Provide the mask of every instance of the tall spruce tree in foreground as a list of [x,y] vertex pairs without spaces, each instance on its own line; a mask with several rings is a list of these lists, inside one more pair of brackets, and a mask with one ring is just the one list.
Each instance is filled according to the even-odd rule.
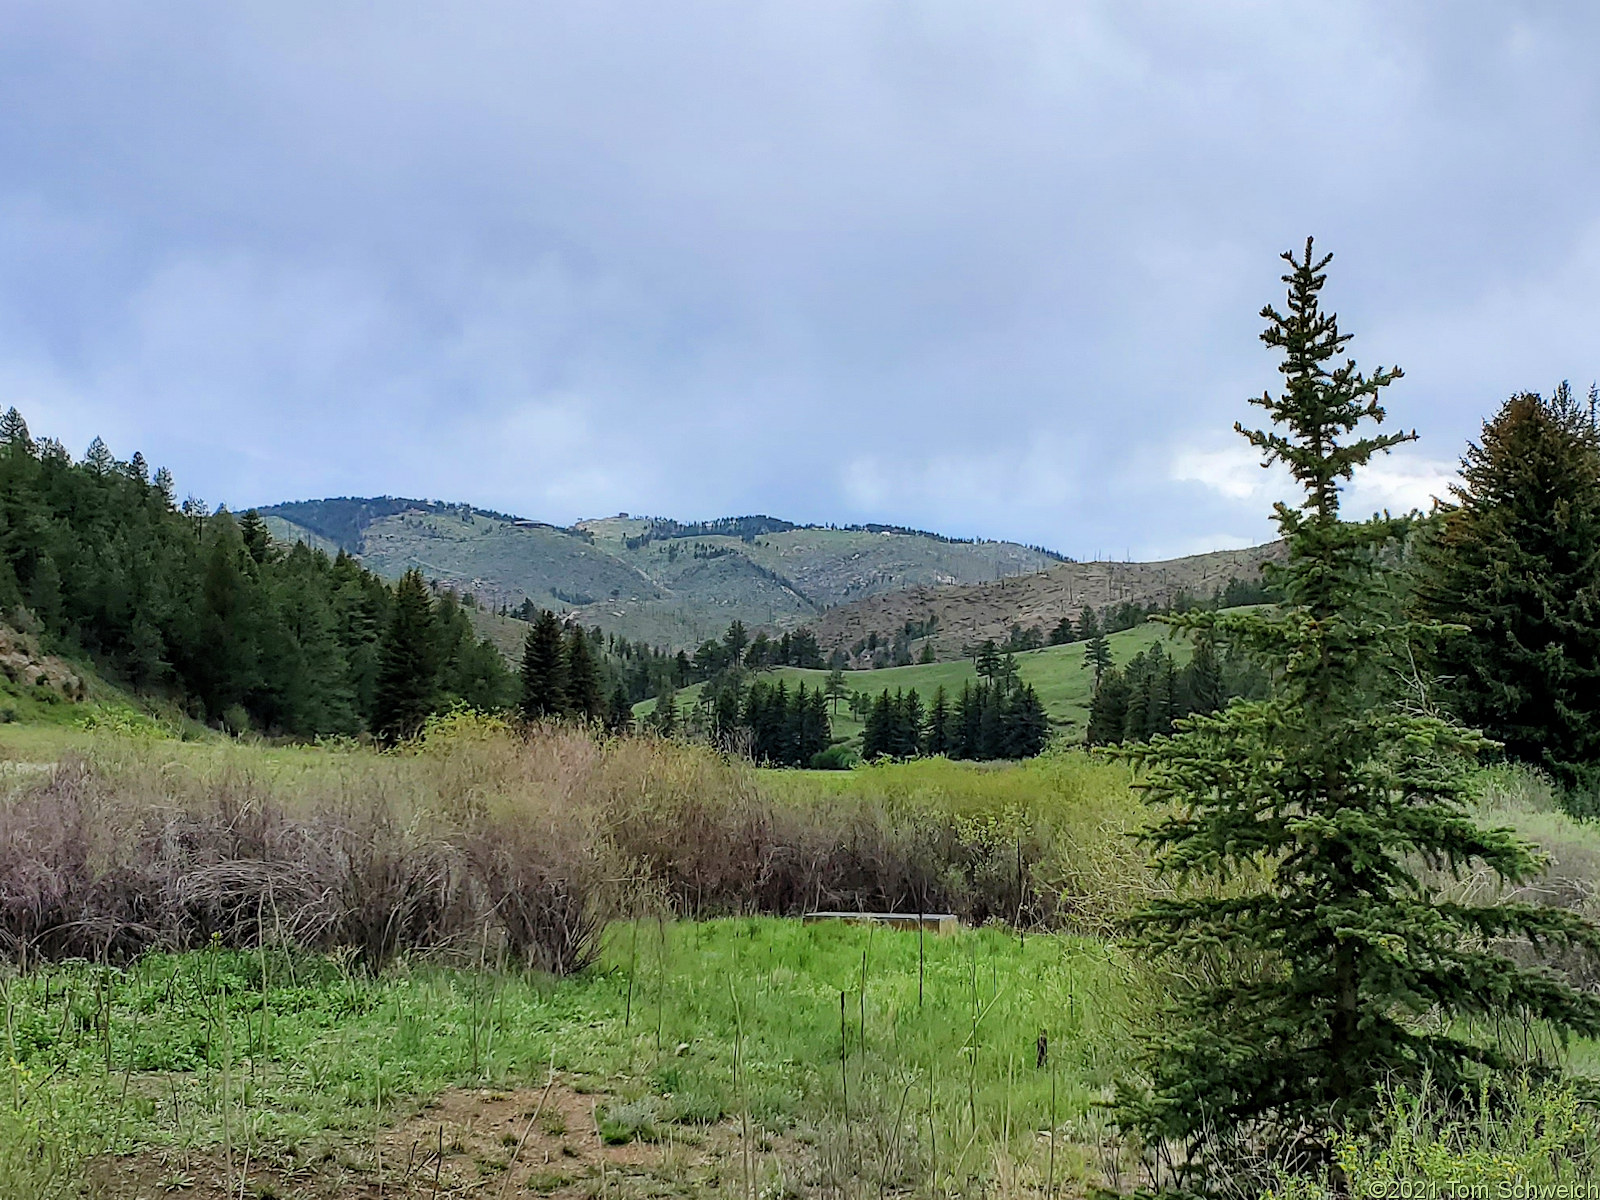
[[1426,1072],[1444,1089],[1463,1087],[1512,1061],[1513,1050],[1475,1032],[1499,1022],[1547,1021],[1560,1031],[1600,1033],[1600,1000],[1498,952],[1499,938],[1596,949],[1600,932],[1571,911],[1520,903],[1479,906],[1445,900],[1423,871],[1487,869],[1508,883],[1529,879],[1540,862],[1509,830],[1481,828],[1469,815],[1467,766],[1486,743],[1481,735],[1409,709],[1396,693],[1407,645],[1447,631],[1395,616],[1384,552],[1409,524],[1386,515],[1355,524],[1339,520],[1339,485],[1376,454],[1415,435],[1358,431],[1385,418],[1377,397],[1399,370],[1363,374],[1341,356],[1348,338],[1318,305],[1328,258],[1315,259],[1309,240],[1302,260],[1289,255],[1287,312],[1265,307],[1263,341],[1283,352],[1284,393],[1253,400],[1269,412],[1272,430],[1242,433],[1270,462],[1282,462],[1306,494],[1299,507],[1275,506],[1289,561],[1276,573],[1284,603],[1274,610],[1239,613],[1191,612],[1168,620],[1253,649],[1277,674],[1273,696],[1188,719],[1177,734],[1123,752],[1144,769],[1142,784],[1158,815],[1146,835],[1158,870],[1181,885],[1133,919],[1135,944],[1181,967],[1161,1036],[1147,1047],[1145,1080],[1124,1085],[1118,1100],[1118,1122],[1140,1133],[1162,1173],[1157,1185],[1207,1189],[1262,1150],[1326,1151],[1334,1131],[1360,1129],[1387,1082],[1416,1081]]
[[1445,678],[1444,696],[1452,710],[1503,743],[1507,755],[1547,768],[1591,814],[1600,794],[1600,441],[1591,414],[1563,384],[1549,400],[1535,393],[1513,396],[1483,428],[1480,442],[1469,446],[1454,499],[1423,546],[1420,594],[1424,611],[1438,619],[1466,624],[1472,636],[1447,640],[1436,664]]

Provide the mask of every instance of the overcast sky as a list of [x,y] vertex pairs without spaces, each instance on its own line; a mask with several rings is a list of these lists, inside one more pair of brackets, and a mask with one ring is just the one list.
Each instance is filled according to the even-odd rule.
[[1134,3],[886,2],[570,3],[151,3],[0,0],[0,399],[80,454],[94,435],[174,469],[180,490],[237,508],[284,499],[383,493],[465,501],[558,522],[624,510],[690,519],[760,511],[804,521],[881,521],[1042,543],[1076,556],[1155,557],[1264,539],[1273,487],[1230,427],[1277,378],[1256,311],[1281,294],[1277,253],[1312,235],[1336,256],[1327,293],[1365,367],[1400,362],[1407,377],[1387,393],[1392,420],[1422,432],[1416,450],[1387,459],[1350,498],[1356,508],[1422,503],[1442,487],[1468,437],[1507,394],[1600,375],[1600,6],[1584,3]]

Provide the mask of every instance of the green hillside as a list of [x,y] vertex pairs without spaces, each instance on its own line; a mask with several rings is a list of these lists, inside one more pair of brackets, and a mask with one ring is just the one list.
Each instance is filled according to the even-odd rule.
[[[1081,739],[1093,687],[1093,673],[1084,660],[1085,644],[1080,642],[1016,654],[1021,679],[1036,689],[1054,725],[1070,739]],[[941,684],[952,694],[959,692],[963,684],[979,680],[971,659],[844,673],[849,689],[875,696],[883,690],[915,689],[927,700]],[[1187,637],[1173,635],[1166,627],[1152,623],[1108,636],[1115,664],[1120,666],[1159,641],[1180,664],[1187,662],[1193,650]],[[771,676],[814,688],[824,686],[828,672],[785,667],[774,670]],[[841,701],[833,721],[834,737],[858,738],[863,728]],[[702,685],[696,684],[677,693],[680,705],[697,701]],[[634,706],[636,718],[649,714],[656,706],[653,698]]]

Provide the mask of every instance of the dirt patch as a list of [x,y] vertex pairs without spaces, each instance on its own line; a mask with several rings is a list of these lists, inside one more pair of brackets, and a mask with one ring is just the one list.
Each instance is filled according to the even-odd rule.
[[[654,1099],[620,1102],[605,1094],[583,1092],[559,1077],[547,1088],[451,1089],[372,1139],[271,1154],[246,1163],[242,1151],[184,1155],[173,1151],[100,1160],[91,1173],[89,1195],[110,1200],[238,1200],[432,1200],[525,1197],[688,1197],[742,1188],[746,1161],[740,1127],[727,1121],[711,1126],[677,1125],[653,1118]],[[810,1149],[793,1139],[754,1136],[748,1168],[758,1183],[777,1173],[795,1177]]]

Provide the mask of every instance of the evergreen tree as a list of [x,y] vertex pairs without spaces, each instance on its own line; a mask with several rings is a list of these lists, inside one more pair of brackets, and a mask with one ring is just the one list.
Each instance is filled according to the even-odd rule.
[[945,686],[941,684],[936,689],[929,708],[927,730],[924,743],[925,751],[930,755],[950,755],[953,748],[950,728],[951,716],[949,700]]
[[605,715],[606,708],[598,671],[589,641],[589,635],[575,623],[568,630],[563,651],[565,672],[564,699],[564,713],[588,721],[600,720]]
[[1086,743],[1091,746],[1119,744],[1125,733],[1130,702],[1130,690],[1121,672],[1112,666],[1101,677],[1096,687],[1091,701],[1086,732]]
[[568,711],[566,668],[567,664],[560,621],[552,611],[544,610],[538,614],[526,638],[521,668],[521,695],[518,711],[528,720],[560,716]]
[[826,697],[820,689],[807,691],[803,683],[795,699],[795,734],[791,766],[809,766],[814,758],[828,747],[831,736]]
[[962,691],[956,701],[954,719],[956,736],[952,739],[951,752],[953,757],[960,759],[975,759],[983,757],[981,743],[982,716],[987,689],[981,685],[975,686],[969,681],[964,681]]
[[1112,664],[1112,657],[1108,641],[1101,633],[1097,632],[1088,638],[1084,656],[1084,662],[1092,668],[1097,690],[1102,677]]
[[978,647],[975,662],[976,673],[983,679],[992,681],[1001,669],[1001,661],[996,644],[992,639],[987,639]]
[[407,571],[396,588],[393,614],[383,645],[375,699],[374,732],[387,744],[416,735],[433,710],[439,667],[432,606],[426,583],[418,570]]
[[272,539],[265,522],[255,509],[250,509],[240,518],[239,527],[243,544],[253,561],[259,564],[266,561],[272,549]]
[[728,680],[715,689],[712,702],[712,735],[718,746],[729,747],[740,724],[741,714],[741,700],[739,686],[736,680]]
[[655,706],[648,718],[651,727],[663,736],[671,736],[678,730],[678,706],[676,690],[670,687],[658,697]]
[[723,646],[725,650],[725,661],[736,664],[741,661],[744,651],[749,642],[749,636],[743,622],[735,618],[730,625],[724,637]]
[[1012,699],[1009,757],[1020,759],[1032,757],[1042,753],[1048,744],[1050,733],[1048,716],[1042,702],[1032,685],[1025,685],[1015,692]]
[[889,691],[885,688],[873,702],[864,726],[862,757],[868,761],[889,754],[892,743],[892,703]]
[[1226,702],[1227,692],[1220,663],[1217,657],[1213,638],[1202,633],[1196,640],[1194,655],[1183,671],[1181,709],[1186,713],[1210,713],[1220,710]]
[[1007,652],[1000,661],[995,674],[994,682],[1004,689],[1009,688],[1017,684],[1019,680],[1019,668],[1013,653]]
[[825,683],[825,693],[827,698],[832,704],[832,712],[837,716],[838,700],[847,694],[848,689],[842,668],[836,667],[829,674]]
[[1053,646],[1071,643],[1076,639],[1076,632],[1071,617],[1064,615],[1052,629],[1049,635],[1049,644]]
[[1423,611],[1434,619],[1466,625],[1471,635],[1444,640],[1437,667],[1446,678],[1445,699],[1455,713],[1503,743],[1508,755],[1542,766],[1566,786],[1600,801],[1600,438],[1589,416],[1563,384],[1549,401],[1536,394],[1515,395],[1483,429],[1480,441],[1469,446],[1454,501],[1424,544],[1420,592]]
[[1100,635],[1102,631],[1095,612],[1092,608],[1086,607],[1081,609],[1078,624],[1078,640],[1091,641]]
[[626,733],[631,729],[633,721],[632,708],[626,689],[619,682],[612,694],[605,723],[608,730],[613,733]]
[[1277,612],[1194,612],[1168,618],[1173,625],[1220,633],[1248,645],[1277,669],[1272,698],[1189,719],[1180,733],[1124,752],[1144,768],[1145,793],[1160,815],[1147,835],[1158,869],[1180,881],[1197,876],[1214,886],[1180,890],[1151,903],[1132,923],[1142,951],[1199,965],[1174,992],[1160,1038],[1148,1046],[1146,1087],[1123,1086],[1118,1121],[1180,1150],[1176,1184],[1196,1186],[1227,1171],[1230,1152],[1245,1145],[1328,1152],[1334,1129],[1359,1130],[1388,1083],[1418,1085],[1425,1074],[1446,1091],[1471,1086],[1480,1071],[1505,1065],[1512,1047],[1476,1035],[1464,1019],[1549,1021],[1556,1030],[1600,1033],[1600,999],[1507,958],[1494,947],[1500,938],[1600,947],[1600,934],[1574,911],[1531,904],[1448,902],[1416,869],[1420,861],[1468,871],[1479,865],[1511,884],[1532,877],[1539,861],[1509,830],[1482,828],[1472,820],[1466,765],[1485,742],[1479,735],[1395,704],[1395,679],[1407,644],[1440,631],[1395,617],[1384,551],[1407,533],[1408,521],[1381,516],[1357,525],[1339,520],[1339,484],[1373,456],[1414,435],[1357,432],[1385,417],[1377,396],[1399,371],[1360,374],[1353,362],[1335,363],[1348,339],[1318,304],[1326,266],[1308,242],[1303,260],[1290,256],[1288,313],[1266,307],[1266,344],[1283,350],[1284,393],[1257,398],[1277,428],[1244,434],[1269,462],[1282,461],[1306,494],[1300,507],[1278,504],[1275,518],[1288,546],[1288,563],[1276,573],[1284,604]]
[[894,756],[900,758],[913,758],[919,753],[924,736],[923,722],[924,718],[922,703],[918,692],[913,688],[901,695],[897,692],[897,710],[894,725]]

